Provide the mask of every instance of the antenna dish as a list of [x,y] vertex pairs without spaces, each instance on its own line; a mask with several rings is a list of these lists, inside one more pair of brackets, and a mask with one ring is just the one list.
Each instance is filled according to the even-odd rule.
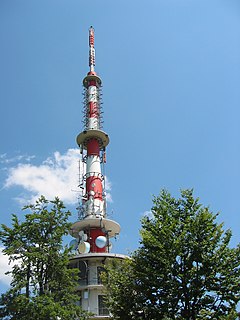
[[94,196],[95,194],[96,193],[92,190],[90,190],[89,193],[90,196]]
[[80,242],[87,241],[88,237],[89,236],[85,233],[84,232],[82,229],[79,233]]
[[80,254],[89,253],[90,249],[90,243],[86,242],[81,242],[78,246],[78,251]]
[[95,241],[96,246],[99,248],[104,248],[106,246],[107,242],[107,238],[104,236],[98,236]]
[[71,240],[71,242],[69,243],[69,247],[73,248],[72,249],[72,250],[76,250],[78,246],[78,241],[75,239]]

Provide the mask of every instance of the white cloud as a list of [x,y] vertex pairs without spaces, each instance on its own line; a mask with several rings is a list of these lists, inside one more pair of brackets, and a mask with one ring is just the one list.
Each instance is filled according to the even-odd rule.
[[1,284],[9,286],[11,281],[11,276],[9,275],[5,275],[5,271],[6,272],[11,270],[11,265],[9,265],[8,260],[8,256],[4,255],[2,251],[3,249],[4,248],[0,247],[0,282]]
[[107,177],[106,175],[105,177],[105,183],[106,195],[106,199],[107,201],[112,203],[113,201],[110,193],[111,189],[111,183]]
[[0,163],[4,164],[8,164],[21,161],[29,162],[36,157],[32,155],[17,155],[13,157],[9,158],[7,155],[7,153],[3,153],[5,154],[0,154]]
[[76,192],[72,191],[77,189],[78,183],[78,171],[79,149],[70,149],[64,154],[60,154],[57,150],[53,156],[48,158],[41,164],[37,166],[29,163],[21,163],[16,166],[9,169],[9,174],[5,182],[4,188],[9,188],[15,186],[23,187],[31,195],[24,195],[25,199],[18,198],[19,202],[22,199],[26,204],[26,199],[33,203],[39,196],[43,195],[48,199],[52,199],[57,196],[63,201],[67,203],[76,203]]
[[149,217],[147,218],[152,219],[154,216],[151,210],[148,210],[144,212],[143,213],[142,215],[145,217]]
[[[34,165],[30,163],[20,163],[15,167],[8,168],[8,176],[5,181],[4,188],[9,188],[15,186],[20,186],[27,192],[22,196],[17,198],[18,201],[24,204],[27,202],[33,202],[43,194],[48,199],[52,199],[57,196],[65,203],[70,204],[76,204],[79,188],[78,189],[79,181],[79,149],[68,149],[66,153],[62,154],[57,151],[52,156],[48,158],[39,165]],[[107,201],[112,201],[109,191],[111,190],[111,184],[107,178],[106,180]],[[2,156],[5,160],[5,155]],[[80,167],[81,170],[82,165]]]

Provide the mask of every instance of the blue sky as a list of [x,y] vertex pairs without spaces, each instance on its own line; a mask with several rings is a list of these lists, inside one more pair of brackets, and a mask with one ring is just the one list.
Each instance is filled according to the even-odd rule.
[[[181,188],[193,188],[203,204],[208,205],[215,212],[220,212],[219,220],[233,231],[233,245],[239,242],[240,209],[238,204],[240,197],[240,107],[240,2],[236,0],[168,0],[128,1],[94,0],[90,1],[74,0],[0,0],[0,63],[1,145],[0,156],[1,168],[0,173],[1,185],[0,198],[1,222],[9,225],[12,213],[18,212],[20,217],[22,204],[42,193],[49,197],[59,195],[73,212],[73,221],[77,218],[76,210],[78,155],[75,138],[82,129],[82,80],[88,71],[88,29],[92,24],[95,29],[96,69],[103,81],[104,130],[110,135],[110,144],[107,148],[107,171],[109,195],[113,200],[108,205],[109,216],[121,224],[122,230],[119,241],[113,243],[115,252],[126,253],[138,247],[140,220],[143,214],[151,209],[152,195],[157,195],[163,187],[177,197]],[[0,270],[4,270],[6,261],[0,254]],[[5,289],[4,280],[0,274],[0,287]]]

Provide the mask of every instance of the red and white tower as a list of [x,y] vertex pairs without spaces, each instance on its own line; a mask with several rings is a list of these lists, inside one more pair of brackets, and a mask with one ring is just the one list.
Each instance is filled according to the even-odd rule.
[[116,258],[121,259],[125,258],[125,255],[111,253],[111,244],[110,239],[117,236],[120,232],[120,225],[116,222],[107,218],[106,203],[105,178],[103,172],[103,168],[106,161],[106,148],[109,143],[109,137],[102,129],[101,89],[102,81],[95,71],[94,29],[90,26],[89,33],[89,64],[90,70],[83,80],[84,92],[84,130],[77,137],[77,143],[80,149],[82,168],[80,183],[81,195],[81,204],[79,207],[79,215],[78,220],[72,225],[71,234],[75,239],[70,241],[75,253],[70,262],[73,267],[79,268],[79,284],[80,304],[82,308],[95,314],[94,319],[104,319],[108,318],[108,312],[104,305],[103,292],[103,288],[100,278],[100,274],[104,268],[104,264],[110,259]]

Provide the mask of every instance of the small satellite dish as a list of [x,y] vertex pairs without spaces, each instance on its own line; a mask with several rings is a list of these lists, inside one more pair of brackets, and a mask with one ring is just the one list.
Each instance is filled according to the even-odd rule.
[[90,196],[94,196],[95,194],[96,193],[92,190],[90,190],[89,193]]
[[87,234],[83,233],[85,232],[81,230],[79,233],[80,242],[85,241],[87,241],[88,237]]
[[104,248],[106,246],[107,242],[107,238],[104,236],[99,236],[95,239],[95,243],[98,248]]
[[90,250],[90,243],[86,242],[81,242],[78,246],[78,252],[81,254],[88,253]]
[[72,240],[71,241],[69,244],[69,248],[70,247],[73,249],[71,250],[76,250],[78,246],[78,243],[76,239],[74,239]]

